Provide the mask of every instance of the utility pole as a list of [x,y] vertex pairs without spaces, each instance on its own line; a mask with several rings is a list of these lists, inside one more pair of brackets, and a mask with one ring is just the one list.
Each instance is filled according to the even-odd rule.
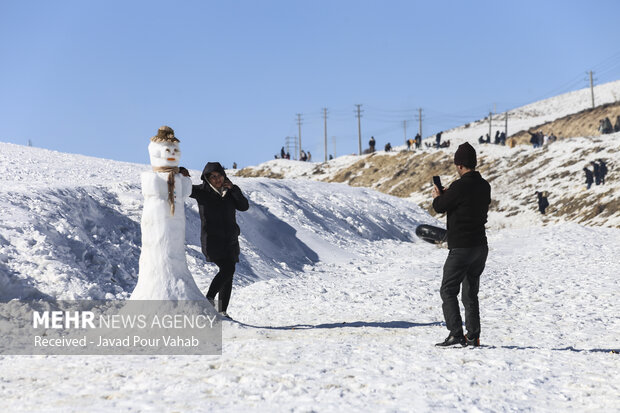
[[505,114],[505,130],[504,132],[506,137],[508,137],[508,111],[506,111]]
[[404,136],[406,142],[407,140],[407,120],[405,120],[403,121],[404,131]]
[[358,129],[358,135],[359,151],[359,155],[363,154],[362,153],[361,126],[361,104],[356,104],[357,109]]
[[336,137],[334,136],[332,136],[332,138],[334,149],[334,153],[333,155],[335,159],[337,157],[336,144]]
[[593,72],[591,71],[589,72],[590,86],[591,90],[592,108],[596,107],[595,106],[594,94],[593,89]]
[[420,138],[422,138],[423,137],[422,132],[422,108],[420,108],[418,109],[419,115],[419,130]]
[[324,160],[326,163],[328,159],[327,148],[327,113],[328,109],[327,108],[323,108],[324,126]]
[[301,130],[302,120],[301,118],[302,114],[298,113],[297,115],[296,113],[297,119],[298,128],[299,134],[298,133],[299,145],[299,159],[301,159],[302,143],[302,139]]
[[492,117],[493,113],[491,111],[489,114],[489,139],[493,138],[492,137]]

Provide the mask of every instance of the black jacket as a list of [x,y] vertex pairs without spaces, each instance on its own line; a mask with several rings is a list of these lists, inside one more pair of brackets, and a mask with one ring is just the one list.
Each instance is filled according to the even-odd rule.
[[447,212],[448,248],[469,248],[483,245],[487,245],[485,226],[489,206],[491,199],[490,195],[491,189],[487,181],[482,178],[479,172],[472,171],[465,174],[433,201],[433,207],[436,212],[441,213]]
[[234,185],[223,197],[210,186],[206,179],[209,172],[216,171],[225,176],[223,168],[217,163],[208,163],[202,175],[203,182],[199,185],[193,185],[191,195],[198,203],[201,222],[201,239],[202,251],[208,261],[212,262],[224,259],[232,259],[238,263],[240,250],[238,239],[240,229],[236,222],[236,211],[247,211],[250,205],[238,186]]

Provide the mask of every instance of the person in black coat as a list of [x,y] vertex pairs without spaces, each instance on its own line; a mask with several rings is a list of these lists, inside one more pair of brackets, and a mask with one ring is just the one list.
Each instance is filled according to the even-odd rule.
[[[446,326],[450,332],[445,341],[437,344],[438,346],[467,345],[479,346],[480,324],[478,293],[480,277],[484,269],[488,253],[488,247],[485,229],[488,211],[491,200],[491,186],[475,169],[477,162],[475,149],[468,143],[463,143],[457,150],[454,157],[454,162],[459,178],[448,189],[433,187],[433,209],[439,213],[447,213],[447,237],[449,253],[443,268],[443,275],[440,293]],[[463,334],[462,321],[457,298],[462,284],[462,300],[465,311],[467,334]]]
[[605,177],[608,171],[606,164],[602,159],[600,159],[598,160],[599,166],[599,173],[601,184],[605,184]]
[[593,170],[594,180],[596,185],[600,185],[601,181],[600,171],[599,166],[600,165],[593,161],[591,163]]
[[376,141],[374,137],[375,136],[371,136],[370,140],[369,141],[369,145],[370,153],[375,152],[375,149]]
[[536,191],[536,194],[538,198],[538,202],[539,210],[541,214],[545,214],[546,209],[549,205],[548,199],[545,193],[543,192]]
[[207,261],[215,263],[220,270],[213,279],[206,296],[213,305],[217,294],[220,302],[220,310],[224,316],[228,317],[226,312],[230,299],[236,263],[239,262],[240,248],[238,238],[240,234],[240,229],[236,221],[236,211],[247,211],[250,205],[238,186],[232,184],[220,163],[216,162],[208,162],[205,167],[201,176],[202,183],[198,185],[193,185],[190,197],[195,198],[198,204],[201,221],[201,237],[202,251]]
[[594,181],[593,177],[593,173],[586,167],[583,168],[586,176],[586,181],[587,189],[590,189],[591,186]]

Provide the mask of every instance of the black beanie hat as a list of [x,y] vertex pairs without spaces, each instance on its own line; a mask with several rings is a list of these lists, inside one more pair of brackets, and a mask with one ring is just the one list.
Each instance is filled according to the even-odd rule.
[[467,141],[459,146],[454,156],[454,165],[461,165],[467,168],[472,169],[476,168],[477,162],[476,151]]

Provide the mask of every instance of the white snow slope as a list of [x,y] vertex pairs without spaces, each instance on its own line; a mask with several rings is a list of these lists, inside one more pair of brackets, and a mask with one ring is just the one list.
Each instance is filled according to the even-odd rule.
[[[617,411],[620,407],[620,325],[618,301],[620,230],[567,223],[553,226],[489,230],[490,254],[481,282],[482,348],[439,349],[432,345],[446,337],[438,290],[447,250],[417,240],[412,232],[419,222],[438,224],[412,202],[362,188],[302,180],[233,179],[250,199],[250,211],[240,214],[242,255],[229,312],[238,322],[225,322],[222,356],[0,356],[0,411],[106,412],[111,411],[363,411]],[[135,285],[139,252],[141,203],[139,173],[147,167],[0,143],[0,298],[126,298]],[[205,263],[199,249],[199,218],[193,201],[187,203],[187,254],[189,268],[204,292],[215,272],[215,267]]]

